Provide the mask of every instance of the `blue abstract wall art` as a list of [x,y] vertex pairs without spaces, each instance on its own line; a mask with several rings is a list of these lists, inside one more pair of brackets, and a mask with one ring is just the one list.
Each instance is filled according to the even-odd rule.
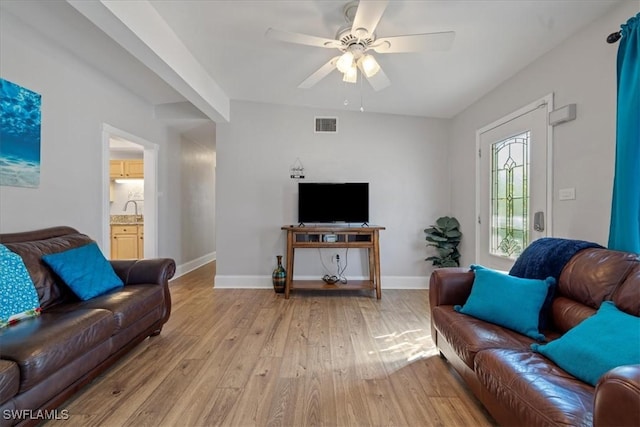
[[38,188],[40,179],[41,112],[41,95],[9,81],[0,78],[0,185],[7,186]]

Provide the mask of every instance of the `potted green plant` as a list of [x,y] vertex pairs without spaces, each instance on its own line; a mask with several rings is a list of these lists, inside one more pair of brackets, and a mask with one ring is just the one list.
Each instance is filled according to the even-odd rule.
[[455,217],[444,216],[437,219],[436,224],[424,230],[426,234],[427,246],[431,246],[435,247],[437,251],[437,255],[426,258],[426,261],[432,261],[433,266],[437,268],[444,267],[455,267],[460,265],[459,262],[460,254],[457,248],[462,238],[462,234],[459,230],[460,225],[458,221]]

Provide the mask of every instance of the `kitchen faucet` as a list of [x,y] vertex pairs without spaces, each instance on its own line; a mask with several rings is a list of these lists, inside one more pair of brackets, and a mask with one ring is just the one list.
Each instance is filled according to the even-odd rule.
[[135,216],[138,217],[138,206],[137,201],[139,200],[129,200],[125,203],[123,211],[126,211],[128,207],[129,203],[133,203],[135,208]]

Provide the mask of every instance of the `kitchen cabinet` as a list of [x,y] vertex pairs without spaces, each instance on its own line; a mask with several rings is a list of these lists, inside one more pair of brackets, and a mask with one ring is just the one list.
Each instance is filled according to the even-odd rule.
[[139,259],[143,258],[144,251],[143,236],[143,224],[132,224],[130,225],[111,225],[111,259]]
[[144,178],[144,163],[142,159],[126,159],[122,160],[110,160],[110,176],[112,179],[121,178],[135,178],[139,179]]
[[137,251],[138,255],[137,258],[139,259],[143,259],[144,257],[144,227],[143,225],[139,225],[137,226],[138,230],[138,247]]

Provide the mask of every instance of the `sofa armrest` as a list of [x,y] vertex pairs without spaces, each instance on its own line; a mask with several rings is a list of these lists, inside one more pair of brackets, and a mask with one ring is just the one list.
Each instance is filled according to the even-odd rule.
[[431,308],[441,305],[447,305],[464,304],[469,296],[474,279],[474,273],[467,268],[441,268],[433,271],[430,278],[429,291],[429,300]]
[[172,278],[175,273],[176,268],[174,260],[166,258],[157,258],[153,259],[133,260],[114,260],[110,261],[115,272],[123,281],[125,285],[138,284],[166,284]]
[[596,386],[594,401],[594,427],[612,426],[623,427],[640,426],[640,365],[628,365],[615,368],[609,371],[601,377]]
[[[429,285],[429,303],[431,316],[434,308],[441,305],[454,305],[458,304],[463,305],[466,301],[470,293],[475,276],[474,272],[467,268],[453,267],[434,269],[431,275]],[[437,347],[438,344],[438,336],[433,319],[430,323],[431,336]]]
[[[158,284],[164,288],[164,311],[162,315],[161,326],[170,318],[172,302],[168,282],[174,275],[176,270],[176,266],[173,259],[163,258],[151,258],[153,259],[131,260],[114,260],[110,261],[115,272],[123,281],[125,285],[144,284]],[[158,334],[162,326],[154,333]]]

